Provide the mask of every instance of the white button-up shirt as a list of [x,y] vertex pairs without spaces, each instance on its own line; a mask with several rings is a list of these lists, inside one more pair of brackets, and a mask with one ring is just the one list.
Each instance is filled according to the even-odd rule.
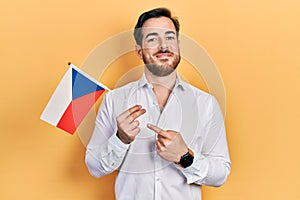
[[[197,200],[201,199],[201,185],[218,186],[223,185],[230,171],[230,163],[226,138],[224,123],[222,113],[216,100],[213,96],[202,91],[194,87],[183,81],[177,76],[176,83],[162,112],[161,111],[153,91],[153,87],[143,75],[139,81],[133,82],[107,93],[99,109],[96,121],[94,132],[87,147],[86,156],[86,163],[91,174],[97,178],[117,170],[119,171],[117,177],[115,185],[115,194],[117,200],[167,200],[171,199],[178,200]],[[194,153],[194,160],[192,165],[184,169],[176,164],[165,160],[157,154],[155,144],[157,134],[146,127],[147,123],[151,123],[165,130],[173,130],[180,133],[188,146]],[[116,135],[117,127],[116,117],[134,105],[140,105],[146,109],[146,113],[137,118],[141,131],[132,143],[128,144],[124,144]]]

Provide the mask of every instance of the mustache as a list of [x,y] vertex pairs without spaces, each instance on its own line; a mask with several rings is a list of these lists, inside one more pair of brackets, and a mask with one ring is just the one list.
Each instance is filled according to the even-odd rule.
[[174,53],[168,50],[161,50],[157,51],[154,55],[155,56],[158,54],[164,53],[168,53],[169,54],[174,55]]

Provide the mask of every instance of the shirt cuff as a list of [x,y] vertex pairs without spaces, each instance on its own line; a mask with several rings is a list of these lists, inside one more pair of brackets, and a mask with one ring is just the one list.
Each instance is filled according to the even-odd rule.
[[183,168],[179,166],[178,167],[186,178],[187,180],[188,185],[197,181],[198,182],[202,180],[204,180],[208,173],[208,164],[206,159],[203,155],[199,155],[195,154],[194,157],[194,159],[192,165],[186,168]]
[[128,149],[130,145],[131,144],[126,144],[121,141],[117,136],[118,135],[114,134],[109,138],[108,142],[112,144],[118,148],[122,150],[128,150]]

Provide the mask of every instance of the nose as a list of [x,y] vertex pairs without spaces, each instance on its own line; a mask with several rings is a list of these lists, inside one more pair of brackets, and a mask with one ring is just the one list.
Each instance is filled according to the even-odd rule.
[[164,51],[168,49],[168,46],[166,40],[161,38],[160,41],[160,45],[159,43],[160,47],[159,45],[160,50]]

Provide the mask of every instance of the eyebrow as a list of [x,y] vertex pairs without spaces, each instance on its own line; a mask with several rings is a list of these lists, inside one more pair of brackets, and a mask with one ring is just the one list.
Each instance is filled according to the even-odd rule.
[[165,34],[174,34],[175,36],[175,32],[173,31],[166,31]]
[[147,38],[151,36],[157,36],[159,34],[154,32],[152,33],[147,34],[145,38]]
[[[151,36],[158,36],[158,33],[154,32],[147,34],[145,38],[147,38]],[[174,34],[175,36],[175,32],[173,31],[167,31],[165,32],[166,36],[168,34]]]

